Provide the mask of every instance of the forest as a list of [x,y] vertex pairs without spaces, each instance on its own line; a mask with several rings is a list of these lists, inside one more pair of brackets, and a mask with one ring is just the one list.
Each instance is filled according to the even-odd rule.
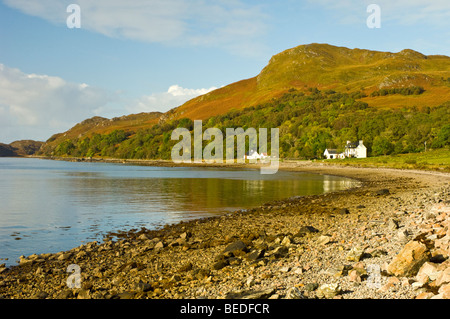
[[[279,98],[274,99],[267,103],[237,110],[232,110],[225,114],[203,120],[203,129],[215,127],[224,132],[226,128],[261,128],[279,128],[280,157],[287,159],[311,159],[322,158],[325,148],[335,148],[342,150],[347,140],[354,141],[363,140],[368,150],[368,156],[372,156],[420,152],[426,149],[449,147],[450,143],[450,101],[436,107],[422,107],[374,108],[359,100],[365,96],[362,92],[342,93],[331,90],[321,91],[314,87],[305,92],[292,89]],[[57,156],[88,157],[104,157],[128,159],[171,159],[171,148],[179,141],[171,139],[171,132],[178,127],[188,128],[193,135],[193,123],[191,119],[184,118],[164,122],[145,129],[140,129],[135,132],[126,132],[122,130],[115,130],[108,134],[96,134],[75,139],[68,139],[59,144],[50,155]],[[373,94],[422,94],[424,90],[418,86],[404,89],[380,91]],[[204,141],[205,145],[211,141]]]

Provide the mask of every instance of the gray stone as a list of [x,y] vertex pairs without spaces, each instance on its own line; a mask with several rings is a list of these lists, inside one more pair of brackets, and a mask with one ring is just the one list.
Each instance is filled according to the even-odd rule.
[[316,292],[317,296],[320,298],[325,298],[330,299],[336,296],[341,293],[341,289],[338,283],[333,283],[335,284],[324,284],[319,287]]
[[242,251],[246,251],[247,249],[247,247],[245,243],[240,240],[237,240],[227,246],[224,250],[223,252],[229,252]]

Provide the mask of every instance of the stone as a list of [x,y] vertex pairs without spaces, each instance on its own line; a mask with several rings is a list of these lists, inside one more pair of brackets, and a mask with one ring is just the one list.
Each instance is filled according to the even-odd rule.
[[379,189],[381,190],[377,190],[375,193],[375,195],[379,196],[383,195],[387,195],[391,193],[390,192],[389,189]]
[[425,262],[419,270],[416,276],[416,280],[424,284],[429,282],[430,281],[435,281],[440,273],[440,272],[438,268],[438,265],[430,262]]
[[134,299],[135,293],[133,292],[126,292],[128,291],[120,293],[115,296],[120,299]]
[[257,249],[248,253],[245,257],[246,259],[250,261],[254,261],[264,257],[265,251],[264,249]]
[[360,247],[355,247],[351,249],[347,255],[346,258],[348,261],[356,261],[356,262],[360,261],[362,257],[364,254],[364,249]]
[[287,236],[285,236],[281,242],[281,245],[288,247],[291,245],[291,241],[289,237]]
[[390,218],[387,224],[388,229],[393,231],[394,230],[398,229],[399,228],[398,221],[392,218]]
[[426,245],[417,241],[409,241],[394,259],[388,266],[387,271],[391,274],[396,276],[407,277],[411,277],[417,275],[420,268],[423,264],[429,260],[430,256],[429,252],[427,249]]
[[158,251],[159,250],[164,248],[164,243],[161,241],[160,241],[156,243],[154,247],[154,250]]
[[341,293],[341,289],[338,283],[335,283],[331,284],[324,284],[319,287],[316,292],[317,296],[320,298],[324,298],[331,299],[340,294]]
[[304,289],[307,291],[312,291],[316,290],[319,286],[319,284],[315,283],[309,283],[305,285]]
[[247,247],[245,243],[244,242],[240,240],[237,240],[227,246],[224,250],[223,252],[231,252],[240,251],[244,252],[247,251]]
[[229,261],[227,259],[223,259],[221,260],[220,260],[213,264],[213,269],[215,270],[219,270],[229,265]]
[[136,239],[141,240],[148,240],[149,239],[146,234],[142,233],[144,234],[142,234]]
[[312,226],[302,226],[296,235],[296,237],[302,237],[308,234],[315,233],[319,232],[320,231]]
[[45,299],[50,295],[46,292],[44,291],[40,291],[36,293],[32,298],[33,299]]
[[436,280],[436,284],[437,286],[441,286],[441,285],[450,283],[450,267],[448,267],[440,273],[437,277]]
[[423,292],[418,295],[417,295],[415,299],[430,299],[435,296],[434,295],[432,292]]
[[327,235],[324,235],[320,236],[317,240],[317,244],[321,245],[325,245],[329,243],[330,241],[331,243],[331,236]]
[[285,246],[277,246],[279,247],[275,248],[272,254],[275,258],[283,258],[287,256],[289,252],[289,249]]
[[62,260],[67,260],[71,255],[71,253],[61,253],[57,258],[57,260],[64,261]]
[[446,285],[441,286],[438,292],[440,292],[438,293],[443,296],[441,297],[444,299],[450,299],[450,284],[446,284]]
[[226,295],[225,299],[267,299],[275,293],[275,289],[273,288],[266,288],[268,289],[258,290],[249,290],[243,291],[231,292]]
[[286,294],[286,299],[305,299],[305,298],[299,288],[295,287],[290,287],[292,288],[289,288]]
[[361,277],[358,272],[357,270],[351,270],[348,275],[348,277],[349,281],[357,283],[361,283]]

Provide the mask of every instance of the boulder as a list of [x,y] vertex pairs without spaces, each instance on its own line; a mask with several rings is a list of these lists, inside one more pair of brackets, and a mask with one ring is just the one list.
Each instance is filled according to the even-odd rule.
[[409,241],[394,259],[388,266],[387,271],[391,274],[396,276],[409,277],[416,276],[420,268],[423,264],[429,260],[430,254],[425,244],[421,243],[417,241]]

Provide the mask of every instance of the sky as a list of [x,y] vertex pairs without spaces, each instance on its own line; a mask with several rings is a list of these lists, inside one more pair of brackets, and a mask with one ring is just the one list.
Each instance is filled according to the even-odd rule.
[[[0,0],[0,142],[5,143],[23,139],[46,140],[56,133],[64,132],[77,123],[94,116],[113,117],[142,112],[165,112],[197,96],[237,81],[257,76],[274,54],[299,45],[313,43],[327,43],[338,46],[394,52],[409,48],[425,54],[441,54],[450,56],[450,0],[444,0],[235,0],[4,0]],[[379,9],[379,27],[369,27],[368,20],[373,21],[375,11],[367,10],[370,4],[376,4]],[[79,11],[72,9],[71,4],[77,4]]]

